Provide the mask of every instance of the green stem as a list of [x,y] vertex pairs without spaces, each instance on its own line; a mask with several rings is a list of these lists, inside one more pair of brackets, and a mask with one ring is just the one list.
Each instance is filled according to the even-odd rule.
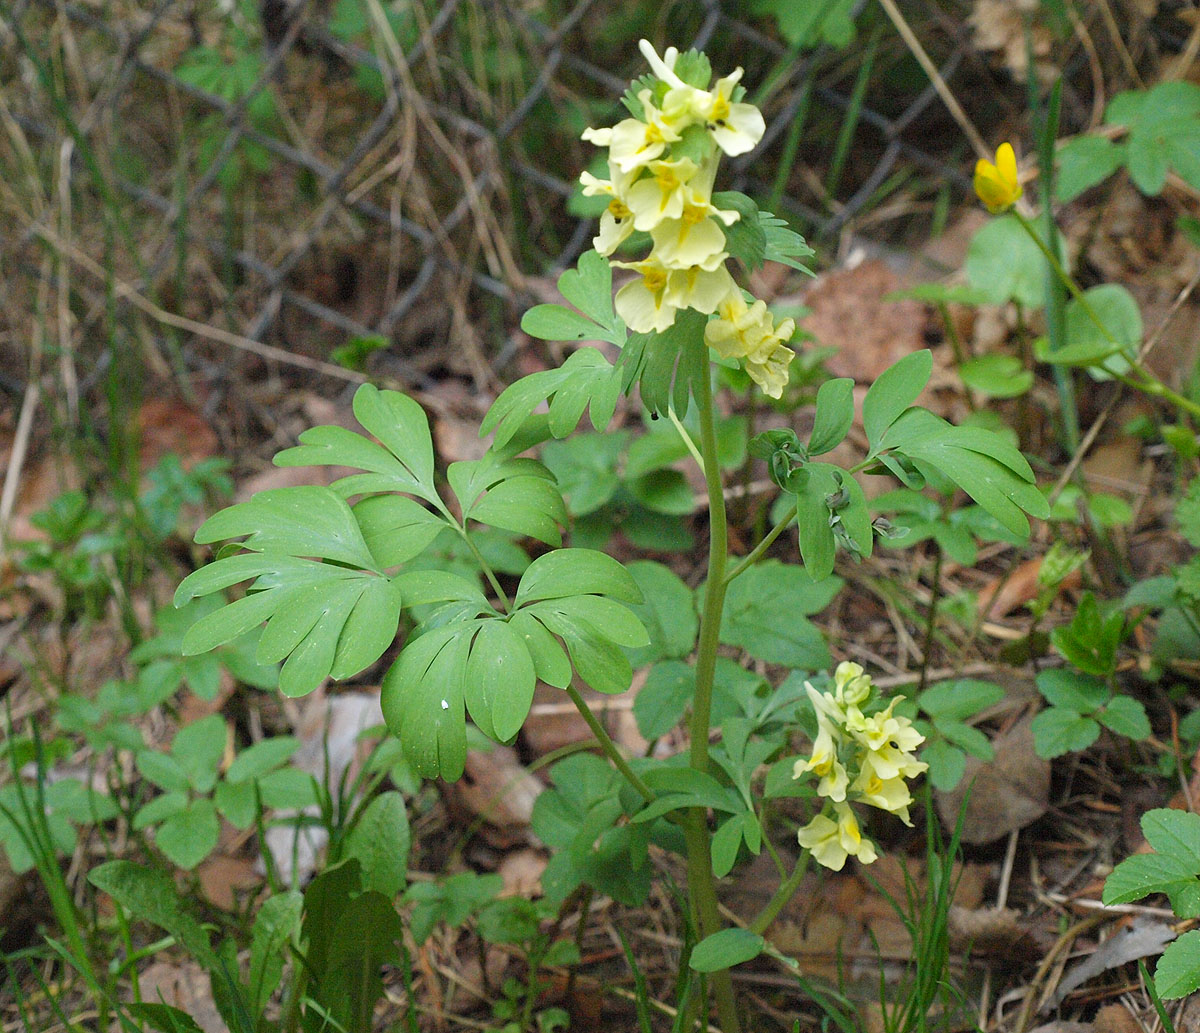
[[1200,418],[1200,404],[1174,391],[1138,362],[1133,361],[1130,369],[1142,379],[1138,380],[1123,374],[1115,374],[1117,379],[1129,386],[1150,395],[1170,402],[1178,408],[1195,417]]
[[703,458],[696,446],[690,434],[680,420],[672,407],[668,407],[667,413],[669,418],[692,457],[702,470],[704,465]]
[[806,850],[799,859],[791,876],[781,884],[773,896],[749,925],[750,930],[761,935],[767,929],[798,889],[807,871],[810,854]]
[[[709,765],[709,742],[714,676],[721,620],[726,590],[727,532],[725,501],[717,458],[717,448],[710,372],[705,362],[703,374],[695,379],[695,397],[700,421],[703,464],[709,503],[710,529],[709,561],[696,664],[696,686],[690,725],[690,765],[697,772],[707,773]],[[702,940],[724,928],[719,911],[712,865],[710,835],[704,808],[692,808],[687,813],[684,824],[687,853],[688,887],[697,928]],[[741,1033],[730,971],[725,969],[710,975],[722,1033]],[[689,346],[704,348],[703,341],[694,341]]]
[[[1014,209],[1012,213],[1022,227],[1042,252],[1056,274],[1109,343],[1119,348],[1123,348],[1099,317],[1079,286],[1068,274],[1025,217]],[[1130,360],[1131,369],[1141,380],[1106,370],[1112,376],[1134,389],[1169,402],[1192,416],[1200,417],[1200,405],[1171,389],[1152,373],[1135,360]]]
[[511,612],[512,608],[511,602],[501,586],[495,574],[478,549],[464,526],[458,526],[459,531],[472,554],[497,596],[502,602],[505,612]]
[[741,560],[736,565],[725,577],[726,586],[759,560],[766,551],[790,524],[795,520],[797,506],[794,502],[788,509],[785,515],[758,544],[754,549]]
[[626,759],[576,688],[568,683],[565,691],[591,730],[602,750],[618,770],[647,803],[655,801],[655,795],[632,769]]

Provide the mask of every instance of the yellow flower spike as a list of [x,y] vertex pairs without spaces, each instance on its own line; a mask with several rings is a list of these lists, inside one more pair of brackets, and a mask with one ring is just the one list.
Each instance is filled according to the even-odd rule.
[[974,190],[991,214],[999,214],[1011,208],[1023,193],[1018,177],[1016,158],[1011,144],[1004,142],[997,148],[995,165],[983,158],[977,162],[974,177]]

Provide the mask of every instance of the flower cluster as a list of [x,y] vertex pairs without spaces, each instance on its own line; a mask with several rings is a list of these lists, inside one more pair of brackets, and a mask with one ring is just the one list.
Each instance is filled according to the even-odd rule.
[[894,713],[896,704],[904,697],[894,697],[884,709],[868,716],[862,712],[872,697],[873,684],[859,664],[844,662],[835,670],[833,692],[820,692],[807,682],[805,688],[817,714],[818,732],[810,759],[797,761],[793,777],[799,778],[811,772],[820,777],[817,793],[827,801],[825,809],[797,834],[800,845],[809,849],[819,864],[840,871],[849,855],[865,863],[875,861],[877,854],[871,841],[864,839],[850,802],[859,802],[893,813],[910,825],[908,810],[912,797],[906,781],[928,769],[912,753],[924,740],[908,718]]
[[[637,230],[651,235],[651,253],[640,261],[612,263],[639,274],[616,293],[615,309],[631,330],[639,333],[662,332],[672,326],[679,311],[690,308],[705,314],[720,313],[705,332],[706,341],[724,357],[744,359],[748,374],[771,396],[780,397],[793,353],[783,345],[795,329],[790,319],[776,328],[764,302],[747,303],[727,268],[726,229],[740,218],[738,211],[722,210],[712,203],[712,193],[720,156],[745,154],[759,142],[766,128],[761,112],[741,100],[740,67],[710,88],[685,81],[676,68],[683,65],[676,48],[668,48],[661,58],[645,39],[639,45],[653,73],[653,85],[637,91],[637,114],[610,128],[587,128],[582,138],[608,150],[608,179],[601,179],[585,171],[581,177],[584,195],[610,197],[593,244],[599,253],[608,257]],[[683,73],[694,79],[695,62]]]

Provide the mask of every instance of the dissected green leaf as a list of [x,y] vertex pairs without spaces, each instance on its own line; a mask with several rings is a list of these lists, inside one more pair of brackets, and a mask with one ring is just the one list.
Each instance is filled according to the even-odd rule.
[[830,654],[822,636],[806,615],[818,612],[830,603],[844,582],[835,576],[816,582],[801,568],[773,559],[756,564],[733,581],[728,588],[721,627],[721,641],[744,649],[757,659],[804,670],[816,670],[829,666]]
[[643,596],[636,580],[620,562],[603,553],[585,549],[559,549],[547,553],[533,561],[523,575],[513,603],[518,607],[540,600],[587,594],[605,595],[632,604],[641,603]]
[[406,759],[418,775],[429,778],[440,777],[448,781],[458,780],[464,770],[466,750],[466,721],[463,684],[470,639],[478,622],[469,621],[433,630],[407,644],[384,677],[381,690],[381,707],[389,730],[400,739]]

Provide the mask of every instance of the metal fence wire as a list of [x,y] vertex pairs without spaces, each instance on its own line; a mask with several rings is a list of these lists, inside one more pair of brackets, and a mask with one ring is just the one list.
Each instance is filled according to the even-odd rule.
[[[139,310],[140,336],[175,342],[177,362],[214,368],[236,356],[289,354],[326,372],[333,350],[354,342],[386,371],[419,384],[450,370],[471,374],[503,357],[523,306],[546,297],[555,274],[591,245],[595,214],[574,184],[597,152],[578,138],[587,125],[613,124],[628,79],[644,70],[633,43],[639,35],[708,50],[719,75],[738,65],[767,118],[766,136],[756,152],[727,163],[726,184],[750,193],[814,238],[835,240],[901,182],[929,209],[966,186],[967,150],[928,83],[871,7],[850,46],[788,47],[771,12],[783,2],[641,4],[633,0],[264,0],[257,8],[246,0],[17,0],[0,19],[0,323],[6,380],[22,380],[22,343],[31,331],[21,315],[39,311],[38,283],[68,279],[82,333],[118,308]],[[1001,88],[971,46],[965,22],[914,3],[932,27],[929,46],[951,86],[967,78],[987,82],[985,122],[1004,116]]]

